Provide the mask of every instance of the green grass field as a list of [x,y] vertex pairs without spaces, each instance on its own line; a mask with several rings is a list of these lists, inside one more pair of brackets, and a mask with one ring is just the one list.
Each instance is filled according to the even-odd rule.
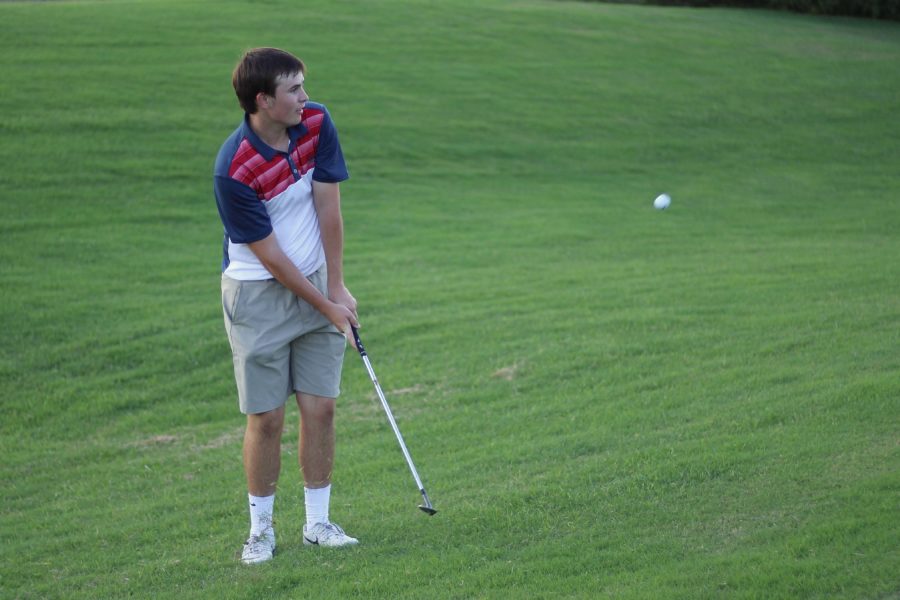
[[[900,588],[900,24],[753,11],[677,9],[555,1],[138,1],[0,2],[0,295],[0,453],[0,598],[898,598]],[[318,552],[302,547],[303,491],[295,460],[297,410],[291,406],[277,511],[280,554],[270,564],[248,569],[236,560],[249,523],[240,454],[242,429],[219,299],[221,231],[210,184],[214,154],[241,117],[229,79],[242,50],[263,44],[284,47],[305,58],[311,97],[329,106],[353,177],[343,185],[347,282],[360,302],[364,341],[438,514],[430,519],[415,509],[419,496],[358,356],[346,356],[331,516],[363,543],[350,551]],[[651,200],[663,191],[674,197],[669,211],[654,211]]]

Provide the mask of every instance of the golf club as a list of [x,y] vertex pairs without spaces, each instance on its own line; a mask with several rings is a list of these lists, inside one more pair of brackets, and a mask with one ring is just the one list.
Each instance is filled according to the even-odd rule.
[[357,328],[351,327],[356,347],[363,361],[392,428],[400,445],[401,449],[424,500],[424,504],[419,506],[420,509],[429,515],[433,515],[437,512],[432,505],[415,467],[413,461],[404,441],[381,387],[379,383],[358,333]]

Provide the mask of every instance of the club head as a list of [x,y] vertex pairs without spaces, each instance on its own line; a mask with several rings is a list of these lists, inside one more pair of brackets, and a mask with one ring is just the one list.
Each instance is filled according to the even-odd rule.
[[426,513],[430,516],[433,516],[437,511],[433,507],[431,502],[424,488],[421,488],[420,490],[425,504],[419,505],[419,509]]

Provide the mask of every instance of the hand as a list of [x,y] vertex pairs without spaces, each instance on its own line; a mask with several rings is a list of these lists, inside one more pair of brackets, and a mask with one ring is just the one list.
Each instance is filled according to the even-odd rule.
[[[329,289],[328,297],[331,301],[344,306],[350,310],[353,314],[354,318],[358,321],[358,316],[357,309],[358,305],[356,300],[349,291],[343,284],[341,284]],[[353,324],[358,327],[358,323]]]
[[333,324],[342,332],[352,347],[356,348],[355,340],[352,334],[351,326],[358,328],[359,324],[357,319],[355,313],[345,306],[329,300],[327,307],[323,312],[329,320]]

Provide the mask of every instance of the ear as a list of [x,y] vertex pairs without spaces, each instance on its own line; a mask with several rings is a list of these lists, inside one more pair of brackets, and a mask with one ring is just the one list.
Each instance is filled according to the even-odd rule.
[[262,109],[270,107],[272,102],[272,97],[260,91],[256,96],[255,100],[258,108]]

